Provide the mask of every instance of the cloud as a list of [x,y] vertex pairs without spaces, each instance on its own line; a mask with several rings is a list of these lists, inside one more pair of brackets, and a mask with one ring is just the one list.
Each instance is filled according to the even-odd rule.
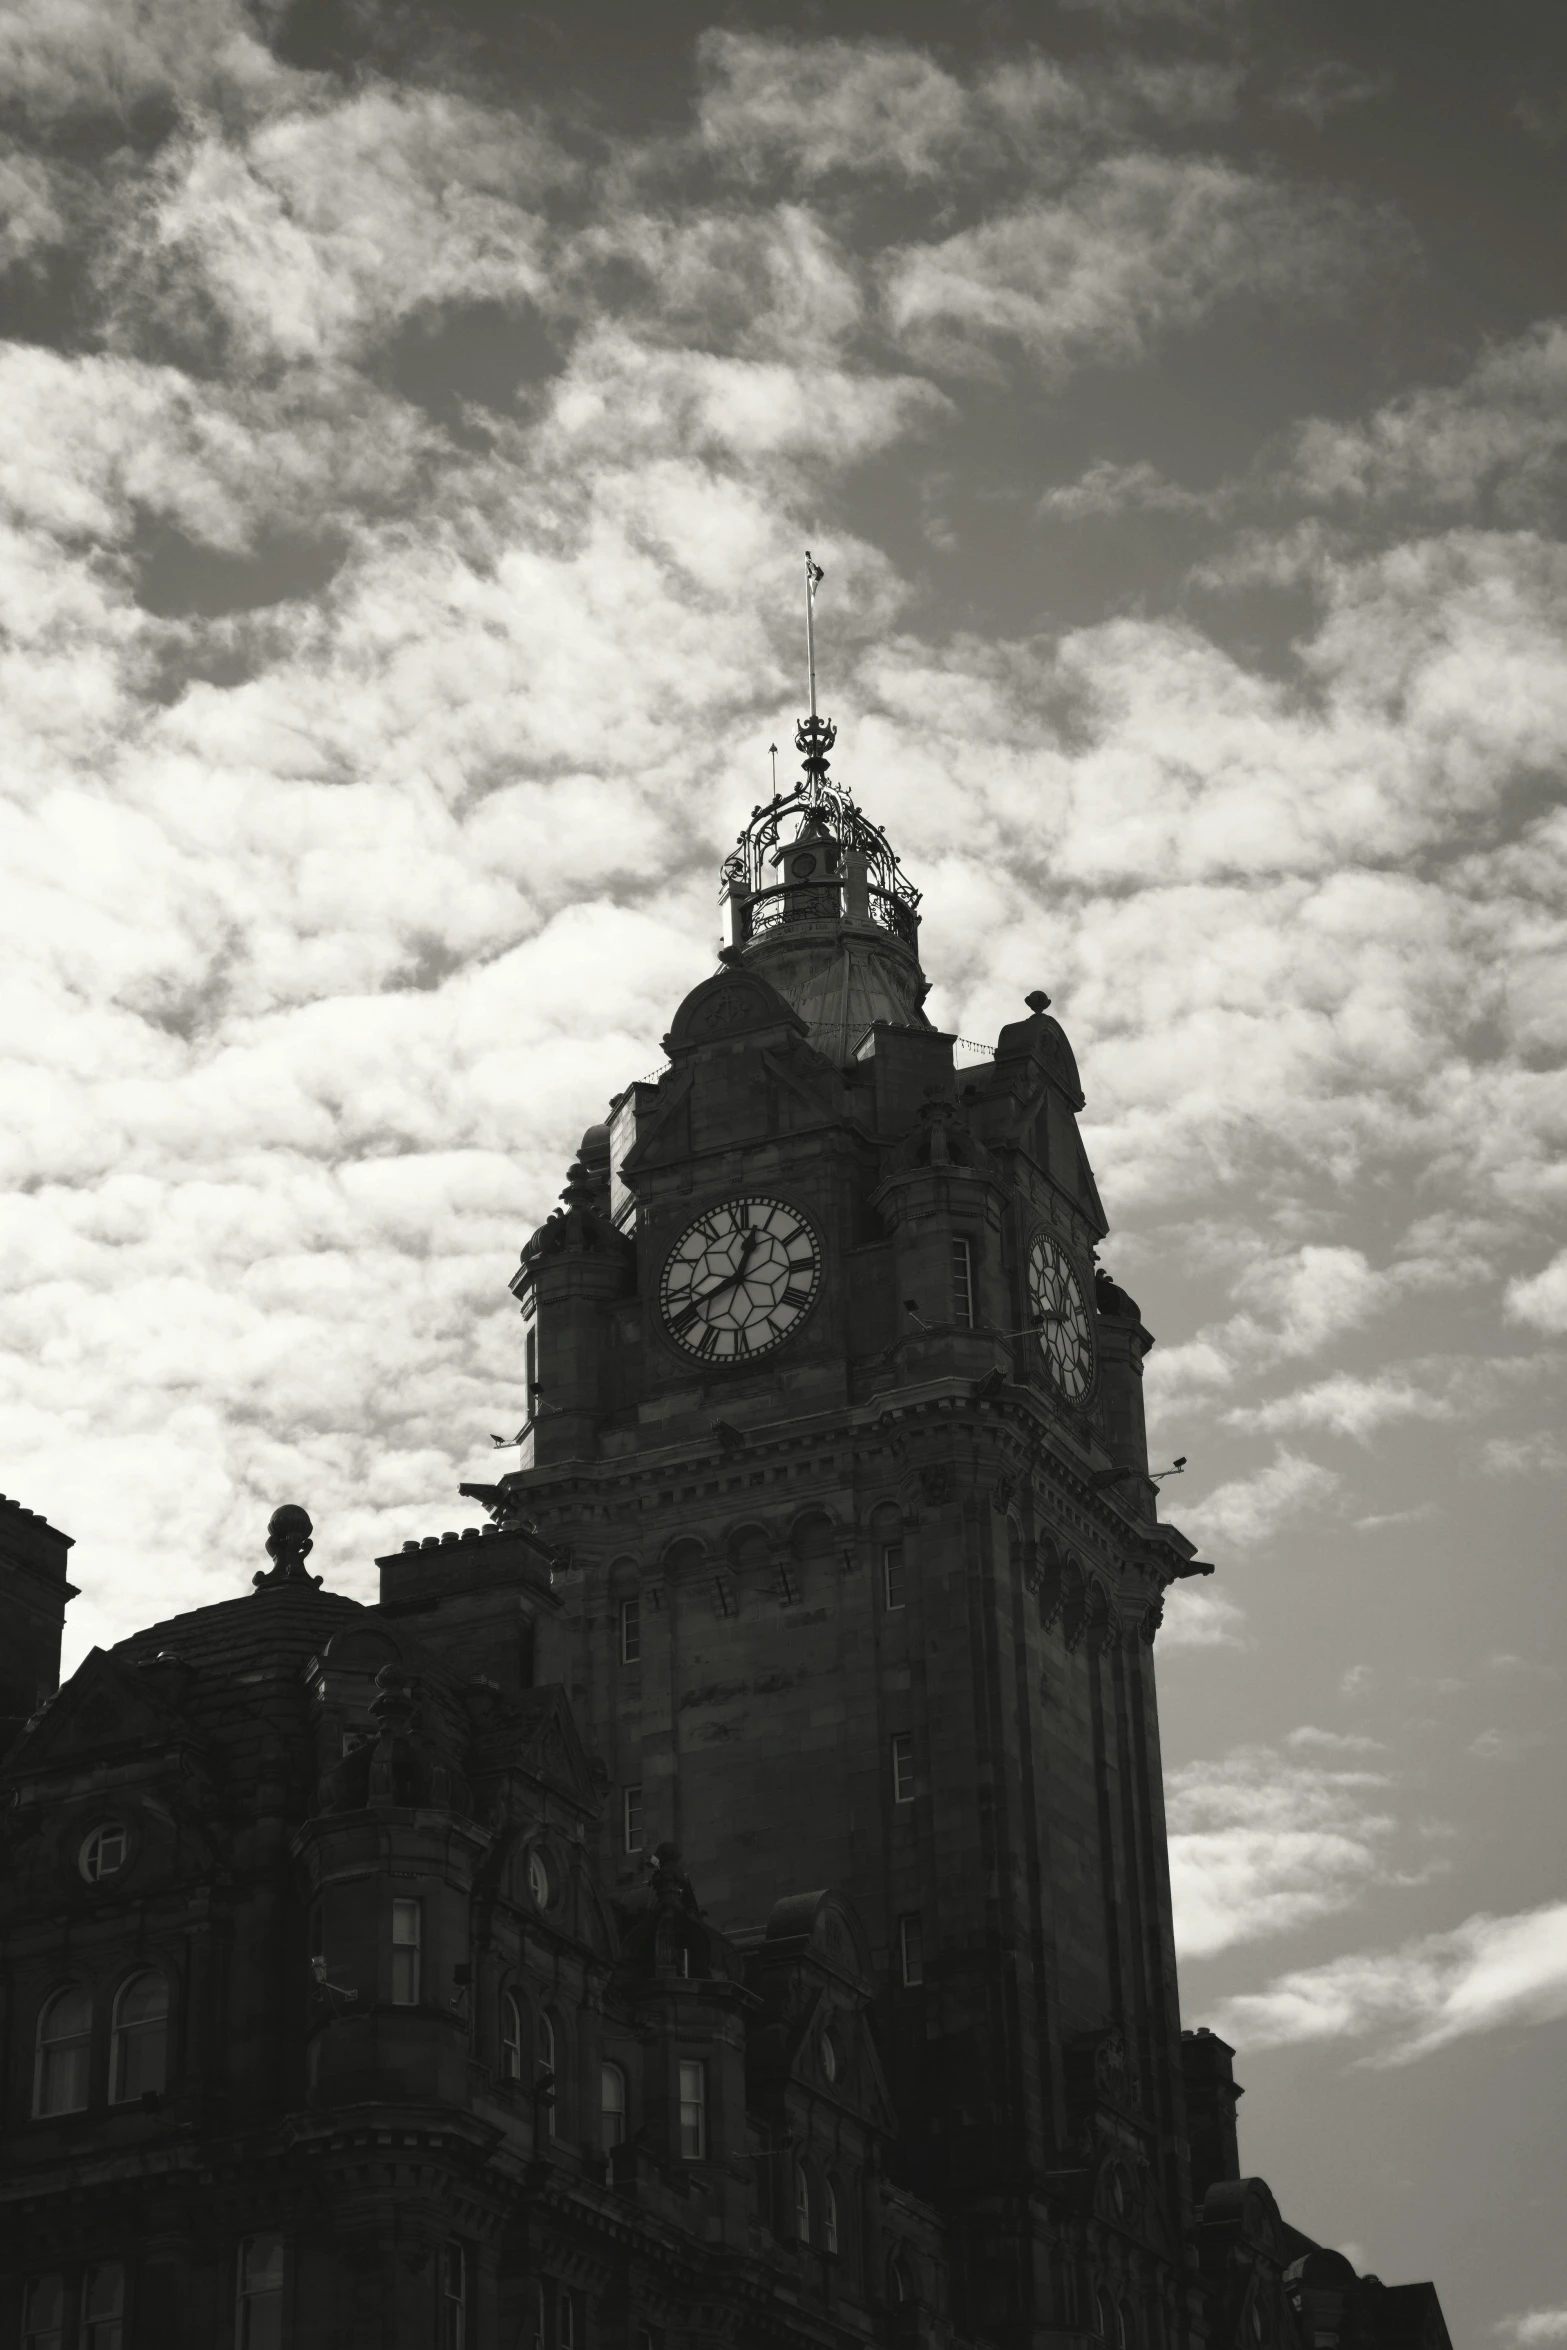
[[1481,1449],[1481,1467],[1488,1476],[1516,1476],[1533,1474],[1558,1475],[1567,1469],[1567,1450],[1553,1431],[1539,1431],[1525,1435],[1488,1438]]
[[1383,405],[1369,420],[1313,419],[1299,429],[1272,485],[1275,495],[1300,497],[1344,517],[1385,515],[1391,510],[1484,517],[1534,529],[1563,514],[1567,488],[1567,322],[1545,319],[1514,339],[1488,348],[1458,384],[1414,389]]
[[1038,503],[1041,516],[1071,522],[1100,519],[1127,513],[1207,514],[1213,511],[1213,500],[1166,480],[1146,459],[1124,465],[1103,459],[1088,469],[1077,481],[1045,492]]
[[130,10],[111,0],[11,0],[0,19],[0,81],[12,106],[48,128],[73,118],[103,117],[123,125],[147,104],[164,98],[246,112],[301,96],[311,88],[311,78],[281,65],[259,38],[247,12],[233,0],[149,0]]
[[1533,2350],[1536,2345],[1567,2341],[1567,2306],[1552,2308],[1540,2308],[1507,2316],[1498,2321],[1493,2329],[1514,2350]]
[[1552,2022],[1567,2016],[1567,1904],[1557,1903],[1511,1917],[1476,1914],[1454,1929],[1418,1937],[1394,1949],[1351,1954],[1279,1977],[1263,1992],[1226,1999],[1204,2021],[1251,2048],[1339,2040],[1373,2039],[1370,2063],[1393,2066],[1427,2056],[1465,2037],[1499,2029]]
[[1452,1398],[1438,1396],[1391,1372],[1365,1379],[1342,1373],[1262,1405],[1234,1408],[1224,1415],[1227,1425],[1263,1434],[1284,1434],[1307,1428],[1319,1428],[1366,1443],[1380,1429],[1397,1421],[1412,1419],[1446,1420],[1456,1416]]
[[699,39],[698,56],[704,79],[699,116],[702,137],[712,149],[747,168],[784,156],[807,181],[838,172],[889,172],[913,181],[932,178],[969,133],[969,102],[962,85],[919,50],[897,43],[765,40],[711,28]]
[[1284,1759],[1271,1748],[1241,1748],[1220,1762],[1188,1765],[1167,1775],[1171,1877],[1178,1948],[1186,1958],[1207,1958],[1229,1947],[1282,1933],[1350,1906],[1384,1871],[1383,1849],[1395,1823],[1384,1807],[1389,1780],[1381,1773]]
[[1337,1474],[1306,1457],[1278,1447],[1271,1463],[1254,1473],[1224,1482],[1195,1504],[1182,1508],[1182,1522],[1186,1529],[1205,1542],[1261,1547],[1283,1528],[1322,1504],[1339,1486]]
[[990,365],[994,349],[1019,352],[1043,381],[1057,384],[1085,366],[1132,366],[1159,338],[1192,328],[1226,301],[1287,299],[1314,308],[1340,303],[1387,250],[1391,234],[1342,200],[1301,190],[1208,158],[1168,157],[1145,151],[1106,158],[1083,173],[1063,195],[1000,213],[935,244],[908,247],[888,265],[885,298],[889,325],[904,347],[925,364],[961,374]]
[[1310,1725],[1302,1725],[1288,1733],[1285,1743],[1291,1750],[1335,1754],[1362,1754],[1386,1750],[1382,1741],[1361,1734],[1332,1732]]
[[1519,1277],[1508,1284],[1505,1299],[1505,1309],[1510,1319],[1522,1322],[1555,1335],[1567,1332],[1567,1249],[1563,1249],[1539,1273],[1531,1277]]
[[1188,1580],[1174,1586],[1166,1593],[1164,1617],[1159,1636],[1160,1650],[1223,1647],[1241,1649],[1250,1645],[1244,1630],[1245,1611],[1224,1595],[1199,1588]]

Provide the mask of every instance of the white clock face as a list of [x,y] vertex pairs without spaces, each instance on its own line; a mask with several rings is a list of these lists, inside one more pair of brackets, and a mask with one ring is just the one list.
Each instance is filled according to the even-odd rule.
[[1060,1392],[1073,1402],[1081,1398],[1091,1385],[1094,1368],[1094,1345],[1091,1319],[1076,1271],[1057,1241],[1043,1230],[1034,1236],[1028,1259],[1028,1285],[1031,1321],[1035,1324],[1047,1373]]
[[703,1361],[730,1364],[752,1359],[789,1339],[813,1306],[821,1283],[822,1249],[813,1227],[803,1212],[774,1198],[752,1196],[727,1201],[701,1215],[685,1231],[665,1261],[659,1303],[667,1332],[682,1348]]

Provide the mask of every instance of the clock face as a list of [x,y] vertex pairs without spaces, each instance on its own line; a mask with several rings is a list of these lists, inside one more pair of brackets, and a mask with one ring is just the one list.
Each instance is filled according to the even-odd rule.
[[822,1252],[815,1230],[803,1212],[776,1199],[754,1196],[730,1200],[707,1211],[687,1228],[669,1255],[661,1280],[660,1307],[667,1332],[682,1348],[703,1361],[728,1364],[747,1361],[779,1345],[794,1333],[814,1304],[821,1282]]
[[1094,1362],[1092,1323],[1079,1279],[1070,1260],[1052,1235],[1042,1231],[1035,1235],[1028,1258],[1028,1288],[1031,1319],[1037,1328],[1046,1371],[1061,1393],[1073,1402],[1084,1396],[1093,1380]]

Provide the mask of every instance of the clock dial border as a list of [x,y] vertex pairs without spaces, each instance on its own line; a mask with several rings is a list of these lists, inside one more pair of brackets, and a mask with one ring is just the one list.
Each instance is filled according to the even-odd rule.
[[1072,1254],[1057,1232],[1047,1225],[1039,1225],[1030,1236],[1025,1275],[1031,1317],[1050,1310],[1045,1278],[1038,1270],[1038,1260],[1045,1255],[1054,1257],[1056,1269],[1055,1293],[1058,1303],[1069,1298],[1076,1307],[1080,1343],[1076,1358],[1081,1367],[1081,1383],[1074,1391],[1062,1376],[1056,1334],[1048,1329],[1037,1332],[1042,1368],[1051,1387],[1070,1406],[1081,1408],[1093,1393],[1098,1376],[1098,1350],[1088,1292]]
[[[774,1353],[798,1334],[813,1314],[824,1285],[825,1251],[815,1219],[798,1204],[772,1193],[741,1193],[716,1202],[686,1224],[666,1254],[659,1278],[657,1303],[660,1333],[684,1358],[707,1370],[742,1369]],[[725,1318],[719,1328],[696,1311],[693,1295],[703,1280],[723,1293],[737,1267],[737,1242],[747,1231],[760,1230],[764,1244],[750,1259],[756,1271],[733,1285],[751,1298],[754,1284],[773,1292],[736,1321],[727,1302],[716,1310]],[[722,1252],[716,1262],[688,1245],[700,1237]],[[773,1231],[771,1218],[783,1217],[792,1231]],[[713,1341],[709,1346],[680,1326],[684,1323]],[[720,1218],[728,1221],[727,1237],[717,1228]],[[779,1315],[787,1305],[787,1318],[777,1327]],[[808,1242],[808,1259],[800,1253]]]

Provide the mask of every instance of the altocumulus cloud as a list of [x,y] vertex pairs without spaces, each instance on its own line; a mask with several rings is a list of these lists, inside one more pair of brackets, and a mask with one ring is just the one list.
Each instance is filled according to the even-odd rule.
[[1178,1947],[1185,1958],[1206,1958],[1230,1947],[1287,1932],[1300,1924],[1347,1908],[1386,1871],[1385,1850],[1397,1823],[1386,1805],[1391,1783],[1384,1772],[1298,1759],[1311,1750],[1309,1737],[1288,1757],[1266,1747],[1241,1748],[1219,1762],[1188,1765],[1168,1775],[1171,1878]]
[[[0,1076],[6,1179],[0,1419],[13,1487],[69,1524],[97,1565],[82,1634],[233,1585],[230,1531],[297,1485],[322,1519],[321,1559],[349,1580],[443,1496],[516,1387],[504,1272],[588,1117],[656,1060],[668,1009],[709,964],[716,864],[795,694],[795,547],[872,467],[903,467],[913,508],[981,448],[997,384],[1049,401],[1087,369],[1131,371],[1214,318],[1292,300],[1328,318],[1402,265],[1401,231],[1379,211],[1205,151],[1236,102],[1235,68],[1115,55],[1070,68],[1026,55],[966,78],[903,44],[705,38],[689,121],[605,157],[569,123],[435,74],[345,81],[283,65],[224,0],[37,5],[0,24],[0,65],[19,112],[1,164],[18,267],[65,257],[91,318],[80,348],[0,348],[8,443],[0,458],[0,854],[13,881]],[[1345,423],[1303,424],[1206,510],[1205,594],[1219,605],[1279,582],[1300,603],[1288,674],[1243,659],[1186,610],[1121,612],[1042,640],[932,621],[912,553],[841,530],[830,573],[845,770],[925,883],[936,1016],[981,1037],[1046,973],[1093,1078],[1091,1147],[1128,1240],[1222,1220],[1229,1312],[1151,1368],[1168,1398],[1235,1397],[1235,1440],[1365,1432],[1442,1391],[1386,1370],[1259,1394],[1273,1364],[1308,1365],[1433,1280],[1498,1297],[1549,1333],[1545,1230],[1563,1200],[1556,934],[1567,824],[1513,791],[1567,757],[1567,566],[1521,518],[1555,462],[1559,343],[1544,331],[1482,355],[1463,382]],[[1206,1537],[1262,1545],[1332,1499],[1340,1472],[1286,1446],[1223,1476],[1191,1515]],[[1198,1905],[1260,1919],[1337,1901],[1378,1839],[1346,1816],[1274,1891]],[[144,105],[173,127],[101,177],[61,160],[61,123],[129,122]],[[1420,1204],[1374,1258],[1320,1206],[1365,1185]],[[1132,464],[1059,509],[1078,528],[1126,496],[1182,510],[1182,489]],[[1209,1647],[1242,1637],[1233,1601],[1173,1597],[1169,1638]],[[1025,467],[1013,485],[1031,514],[1050,485]]]

